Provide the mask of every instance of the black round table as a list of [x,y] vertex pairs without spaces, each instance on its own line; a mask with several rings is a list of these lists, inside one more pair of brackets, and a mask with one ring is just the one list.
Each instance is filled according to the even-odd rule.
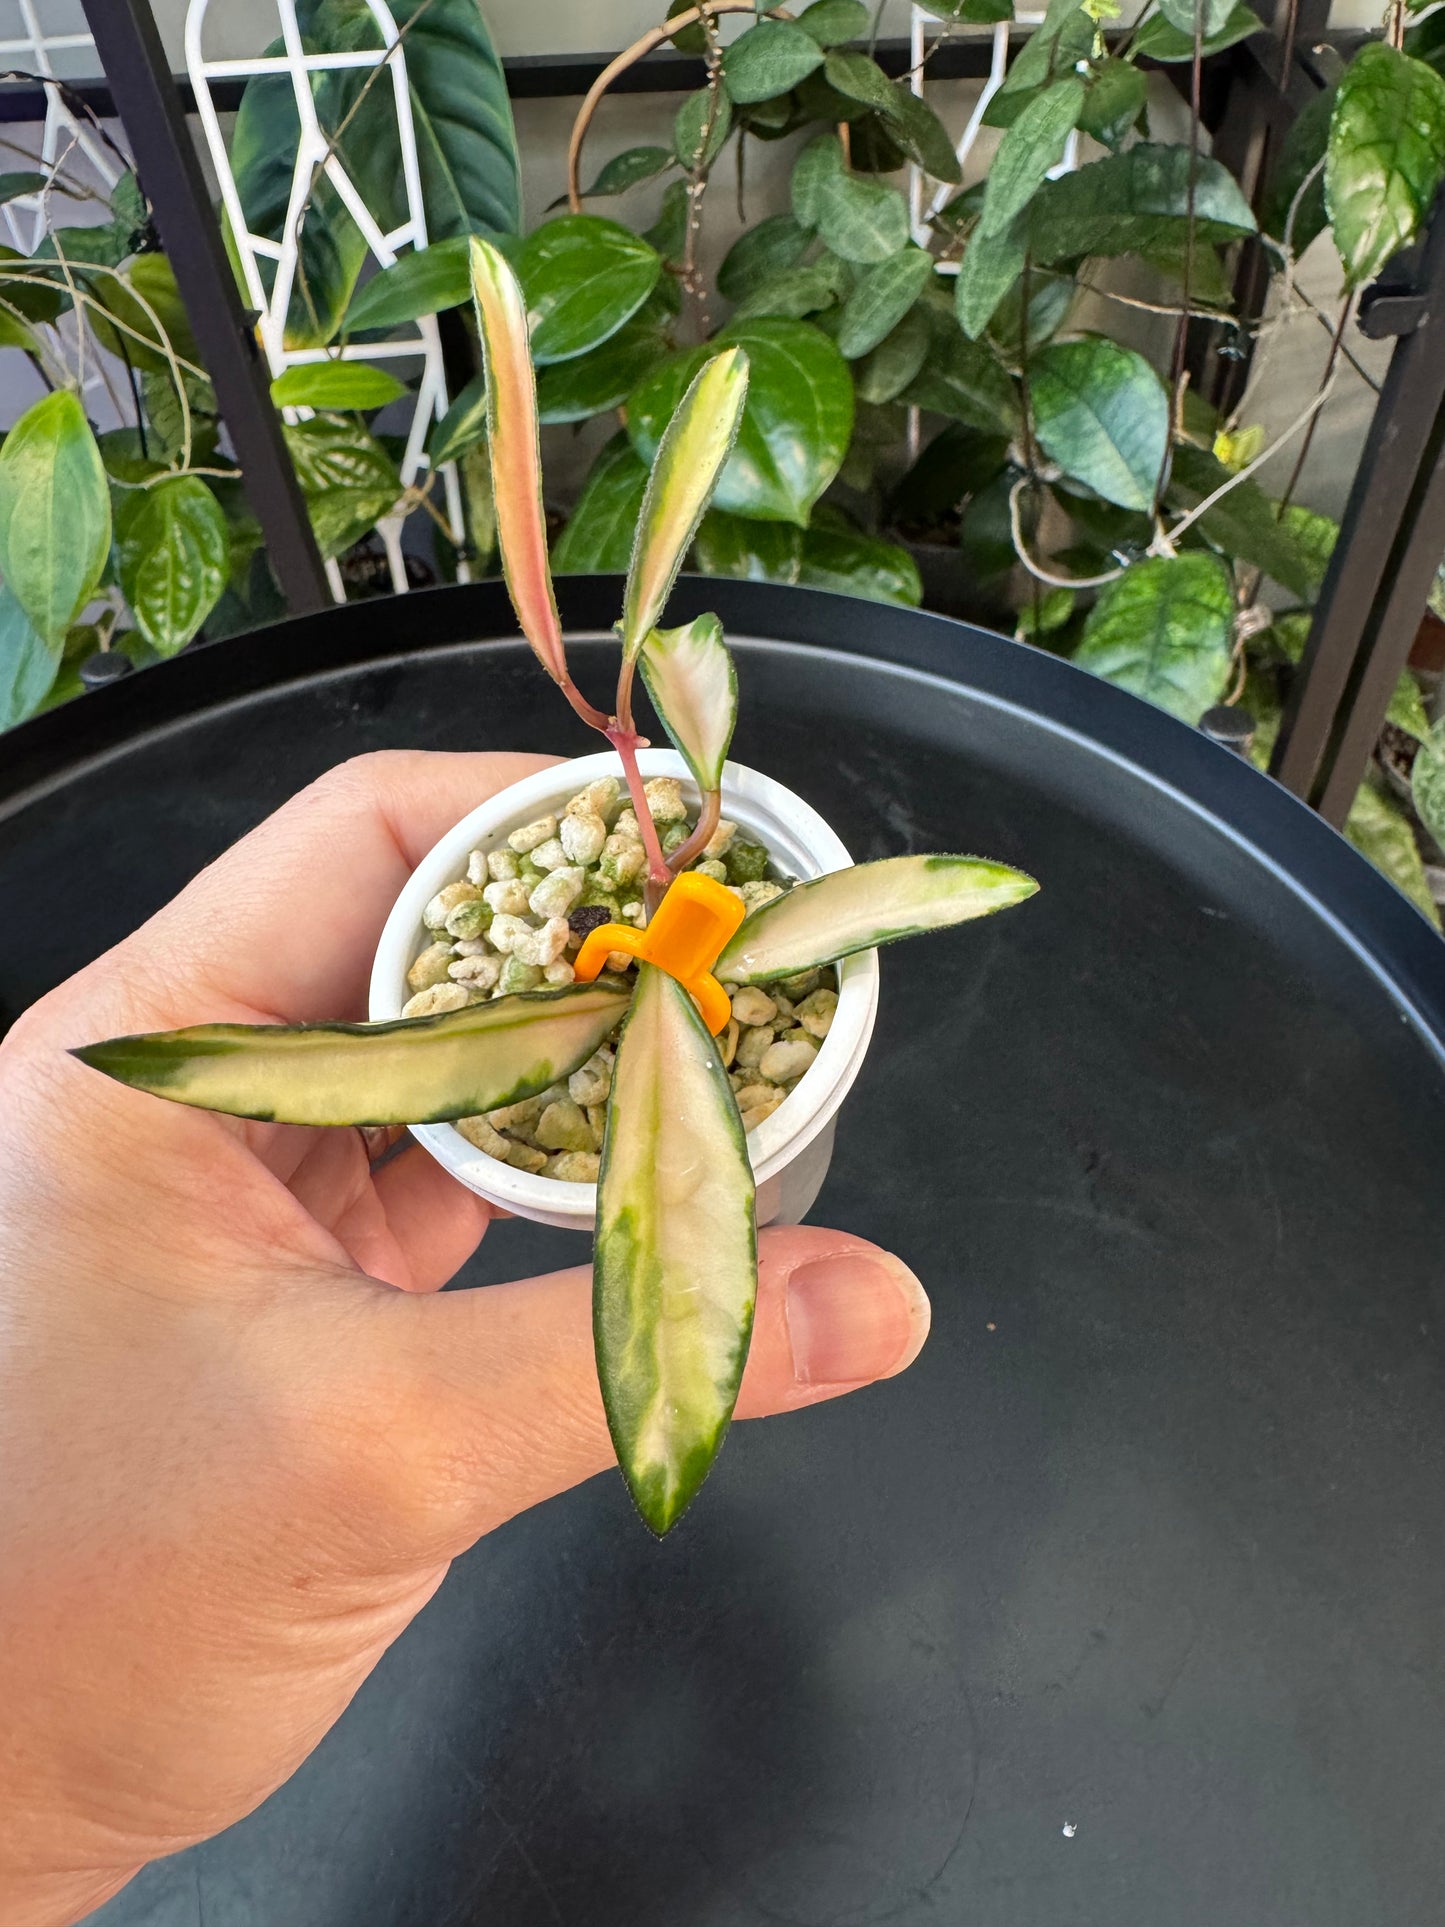
[[[684,581],[675,616],[717,607],[739,655],[744,706],[734,754],[801,790],[859,856],[960,847],[1026,865],[1045,886],[1026,910],[885,956],[880,1024],[815,1215],[898,1249],[926,1279],[936,1311],[931,1344],[905,1377],[813,1412],[738,1429],[684,1526],[659,1547],[637,1523],[615,1474],[514,1522],[467,1555],[292,1783],[226,1836],[149,1870],[97,1917],[111,1927],[1287,1927],[1421,1927],[1440,1918],[1445,1836],[1445,1393],[1438,1337],[1445,1252],[1445,949],[1414,910],[1319,820],[1225,749],[1060,661],[942,619],[760,584]],[[374,746],[588,748],[521,643],[495,584],[355,606],[191,653],[6,736],[0,804],[0,1002],[11,1013],[132,926],[263,813],[328,764]],[[582,683],[607,688],[619,584],[583,578],[559,585]],[[575,1236],[503,1224],[459,1282],[476,1286],[583,1257]]]

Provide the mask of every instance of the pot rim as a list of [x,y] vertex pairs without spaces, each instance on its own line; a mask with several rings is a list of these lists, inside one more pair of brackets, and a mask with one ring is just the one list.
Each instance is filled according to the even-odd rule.
[[[370,984],[369,1015],[373,1021],[397,1018],[408,995],[405,973],[423,946],[422,909],[439,888],[465,873],[468,852],[551,810],[597,776],[621,773],[616,752],[605,751],[557,763],[498,792],[454,825],[417,865],[389,914],[377,947]],[[774,1113],[748,1135],[748,1149],[759,1189],[795,1159],[832,1120],[862,1066],[876,1015],[879,977],[877,952],[869,950],[839,963],[839,1001],[835,1019],[815,1061]],[[542,1177],[506,1165],[476,1149],[450,1123],[411,1126],[412,1135],[466,1187],[517,1215],[585,1228],[595,1218],[596,1186]],[[775,780],[731,761],[723,772],[723,814],[768,842],[774,853],[806,877],[852,865],[847,848],[815,809]],[[693,808],[698,802],[697,786],[680,755],[671,750],[651,749],[638,752],[643,777],[678,776]],[[780,836],[793,847],[778,852]]]

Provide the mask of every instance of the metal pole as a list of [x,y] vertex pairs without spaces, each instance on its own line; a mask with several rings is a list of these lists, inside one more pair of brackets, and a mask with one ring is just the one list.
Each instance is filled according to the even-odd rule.
[[84,0],[86,17],[170,260],[240,465],[247,498],[260,523],[274,576],[292,614],[329,607],[332,597],[248,318],[244,310],[148,0]]
[[1271,766],[1272,775],[1341,825],[1364,773],[1395,685],[1406,664],[1434,573],[1445,550],[1445,488],[1436,474],[1445,412],[1445,206],[1437,204],[1414,288],[1390,289],[1382,282],[1372,291],[1382,311],[1393,307],[1409,329],[1393,352],[1319,598],[1306,650],[1285,711]]

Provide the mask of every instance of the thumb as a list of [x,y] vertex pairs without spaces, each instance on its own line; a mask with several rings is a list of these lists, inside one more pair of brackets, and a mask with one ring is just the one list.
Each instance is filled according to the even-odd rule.
[[[509,1284],[428,1297],[389,1292],[372,1300],[382,1355],[407,1378],[413,1449],[406,1454],[417,1518],[436,1536],[435,1553],[451,1557],[515,1514],[605,1469],[614,1459],[593,1358],[590,1269],[577,1268]],[[929,1332],[930,1306],[921,1284],[900,1260],[859,1238],[814,1227],[788,1227],[762,1232],[754,1333],[736,1414],[743,1419],[797,1409],[901,1372],[916,1358]]]

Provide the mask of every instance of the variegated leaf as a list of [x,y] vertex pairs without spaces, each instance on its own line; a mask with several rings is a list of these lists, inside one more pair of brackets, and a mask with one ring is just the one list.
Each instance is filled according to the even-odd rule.
[[714,614],[702,614],[683,627],[650,632],[638,661],[647,691],[668,734],[703,791],[720,789],[724,765],[738,715],[737,677],[733,660],[723,641],[722,625]]

